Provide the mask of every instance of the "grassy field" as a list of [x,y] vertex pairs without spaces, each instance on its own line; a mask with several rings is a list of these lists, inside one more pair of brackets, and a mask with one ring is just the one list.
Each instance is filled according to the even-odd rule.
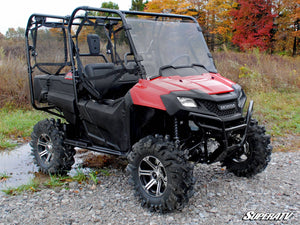
[[240,84],[245,91],[249,99],[254,100],[254,117],[258,119],[261,124],[265,125],[269,134],[271,134],[275,152],[276,151],[300,150],[300,57],[292,57],[275,55],[271,55],[260,53],[255,49],[253,52],[245,53],[225,51],[215,53],[214,56],[218,70],[222,75]]
[[249,53],[225,52],[215,53],[216,64],[220,73],[224,76],[240,84],[246,92],[248,99],[254,100],[255,117],[268,128],[269,132],[273,137],[277,136],[296,135],[300,135],[300,57],[295,58],[283,56],[262,54],[256,51]]
[[299,93],[284,93],[272,91],[267,93],[254,93],[250,94],[250,98],[254,100],[256,106],[255,109],[255,115],[261,122],[269,128],[269,131],[272,136],[283,136],[291,134],[300,134],[300,97]]
[[7,107],[0,109],[0,150],[3,149],[14,147],[16,146],[18,142],[26,142],[28,141],[34,125],[40,120],[41,120],[49,116],[44,113],[37,111],[17,109],[18,110],[13,110]]
[[300,93],[284,93],[274,91],[267,93],[252,93],[247,96],[255,101],[254,110],[254,117],[258,119],[260,123],[265,125],[267,129],[267,133],[271,134],[272,139],[273,151],[296,151],[300,150]]
[[[281,140],[281,142],[275,150],[299,150],[300,146],[299,142],[300,136],[300,57],[293,57],[263,54],[256,50],[252,52],[245,53],[229,51],[225,51],[213,53],[216,65],[220,74],[240,84],[245,90],[249,100],[252,99],[256,102],[254,106],[255,111],[254,116],[263,124],[267,127],[268,133],[272,135],[272,141]],[[32,111],[29,102],[29,91],[27,77],[26,61],[24,56],[23,43],[1,43],[0,48],[0,150],[17,145],[12,140],[27,140],[34,124],[45,117],[50,116],[37,111]]]

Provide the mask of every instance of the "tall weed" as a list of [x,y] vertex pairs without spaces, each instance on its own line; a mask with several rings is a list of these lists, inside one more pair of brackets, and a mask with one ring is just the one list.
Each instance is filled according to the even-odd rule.
[[28,98],[29,100],[29,89],[27,75],[27,70],[25,60],[21,58],[17,58],[11,55],[7,55],[1,62],[0,67],[0,107],[2,107],[8,103],[13,104],[18,107],[28,107],[29,103]]
[[0,104],[0,108],[9,103],[15,106],[20,107],[28,106],[28,101],[29,91],[27,77],[27,68],[25,56],[25,49],[24,40],[11,40],[1,39],[0,42]]
[[215,62],[219,72],[224,76],[240,84],[248,92],[255,92],[259,91],[266,92],[273,90],[280,91],[287,91],[288,92],[299,91],[300,85],[300,57],[292,57],[266,54],[260,53],[254,50],[255,51],[249,53],[229,52],[218,52],[214,53]]

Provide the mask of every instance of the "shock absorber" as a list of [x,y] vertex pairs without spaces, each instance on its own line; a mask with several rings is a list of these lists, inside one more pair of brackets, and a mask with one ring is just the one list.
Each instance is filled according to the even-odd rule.
[[180,144],[179,134],[178,125],[178,121],[177,117],[174,117],[174,133],[175,147],[178,148]]

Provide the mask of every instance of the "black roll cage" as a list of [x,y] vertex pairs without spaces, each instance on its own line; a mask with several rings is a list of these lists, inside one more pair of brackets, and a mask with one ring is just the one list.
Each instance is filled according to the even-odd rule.
[[[60,26],[63,30],[65,35],[66,33],[65,31],[69,21],[67,17],[53,15],[39,14],[33,14],[29,17],[25,33],[25,39],[26,51],[28,70],[28,75],[30,94],[31,98],[30,98],[33,108],[47,112],[60,117],[64,118],[62,115],[51,110],[54,109],[54,106],[40,106],[36,105],[34,98],[33,75],[33,69],[38,68],[41,72],[48,73],[39,67],[41,65],[56,65],[56,63],[36,63],[36,57],[37,55],[34,46],[36,46],[37,36],[37,29],[43,26],[56,28]],[[65,54],[65,60],[64,64],[60,64],[61,66],[60,70],[66,65],[70,65],[70,62],[67,62],[67,55],[68,55],[66,42],[67,40],[66,35],[64,38],[65,50],[64,48]],[[61,20],[63,22],[46,22],[46,18]],[[29,45],[29,41],[30,37],[29,35],[31,35],[33,46]],[[34,57],[35,63],[32,67],[31,63],[31,58]]]
[[[47,72],[42,70],[39,65],[58,65],[54,63],[36,63],[36,52],[35,52],[37,29],[43,26],[54,28],[62,28],[64,34],[65,56],[64,63],[59,63],[60,68],[56,74],[57,74],[66,66],[71,66],[72,73],[73,87],[76,104],[78,104],[77,87],[78,78],[84,79],[80,66],[80,55],[77,44],[73,44],[73,38],[77,39],[80,32],[78,28],[76,35],[72,34],[72,26],[76,25],[80,26],[82,23],[74,23],[74,20],[78,19],[82,19],[83,22],[85,18],[99,20],[103,19],[112,21],[115,20],[122,21],[124,30],[130,46],[131,52],[137,65],[138,73],[142,79],[146,79],[146,73],[141,62],[143,59],[137,52],[133,40],[129,31],[132,27],[127,23],[126,16],[145,16],[154,17],[155,19],[162,18],[172,18],[193,21],[201,32],[201,28],[194,17],[181,15],[145,12],[116,10],[112,9],[98,8],[82,6],[75,9],[70,16],[61,16],[42,14],[33,14],[29,17],[25,33],[26,51],[28,70],[28,75],[31,100],[31,104],[35,109],[44,111],[57,116],[64,118],[63,115],[52,110],[54,109],[59,110],[52,106],[40,106],[35,103],[33,83],[33,69],[37,68],[42,72]],[[89,11],[100,12],[98,13],[117,14],[119,17],[98,16],[88,15]],[[48,22],[47,18],[60,20],[62,22]],[[86,11],[85,15],[76,15],[80,10]],[[30,33],[34,46],[29,45]],[[31,60],[32,56],[35,60],[35,64],[32,67]],[[69,45],[69,56],[70,60],[68,62],[67,51]],[[110,36],[107,40],[111,41]],[[77,69],[75,60],[77,62]],[[120,57],[118,56],[120,61],[121,61]]]

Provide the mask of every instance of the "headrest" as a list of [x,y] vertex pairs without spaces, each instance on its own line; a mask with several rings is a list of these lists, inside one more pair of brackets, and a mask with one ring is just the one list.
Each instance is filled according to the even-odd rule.
[[88,34],[87,36],[87,40],[89,48],[90,54],[93,55],[99,55],[100,51],[100,37],[96,34]]

